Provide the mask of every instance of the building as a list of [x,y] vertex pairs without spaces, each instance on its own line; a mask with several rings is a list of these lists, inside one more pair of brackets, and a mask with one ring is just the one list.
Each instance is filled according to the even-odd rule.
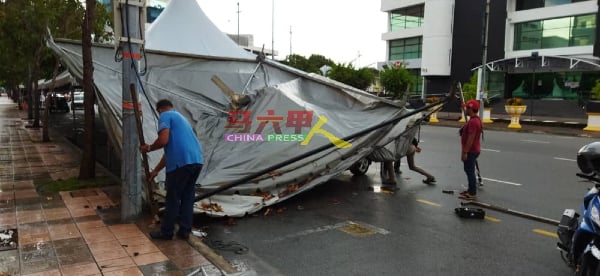
[[[545,99],[582,102],[587,100],[594,81],[600,78],[600,47],[598,39],[599,4],[597,0],[491,0],[489,4],[489,17],[487,21],[487,40],[485,86],[489,96],[495,95],[500,98],[519,97],[538,100]],[[387,31],[381,35],[387,43],[386,61],[378,63],[380,68],[384,65],[400,61],[421,81],[412,93],[426,95],[446,93],[454,82],[467,82],[475,69],[481,66],[483,59],[486,24],[486,0],[381,0],[381,11],[388,13]]]
[[[168,4],[170,0],[147,0],[146,5],[147,23],[151,23],[157,18],[167,5]],[[96,0],[100,3],[106,6],[108,10],[112,10],[112,1],[114,0]]]

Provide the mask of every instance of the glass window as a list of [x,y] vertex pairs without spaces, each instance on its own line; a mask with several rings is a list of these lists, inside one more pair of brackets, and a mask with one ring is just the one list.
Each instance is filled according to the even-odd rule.
[[568,17],[566,18],[562,18],[546,20],[543,21],[542,44],[542,48],[548,48],[569,47],[569,35],[572,17]]
[[389,60],[392,61],[399,60],[414,59],[421,58],[422,46],[422,37],[416,37],[412,38],[402,39],[397,40],[393,40],[389,42]]
[[595,15],[583,15],[574,17],[571,33],[570,41],[569,42],[571,46],[592,45],[595,40],[596,20]]
[[591,0],[517,0],[516,5],[516,11],[525,10],[539,8],[555,6],[573,3],[587,1],[593,1]]
[[542,34],[542,26],[541,21],[536,21],[532,22],[528,22],[515,25],[515,50],[537,49],[541,48]]
[[515,35],[514,50],[520,50],[539,49],[589,45],[593,45],[595,40],[595,33],[596,27],[595,22],[596,18],[596,14],[588,14],[579,16],[559,18],[545,20],[520,23],[515,25]]
[[516,7],[516,11],[540,8],[544,6],[544,0],[517,0]]
[[487,87],[488,95],[487,94],[488,99],[493,98],[502,98],[504,95],[504,80],[505,74],[502,72],[489,72],[488,79]]
[[395,10],[389,13],[390,15],[390,30],[394,31],[419,27],[423,25],[424,13],[424,5],[419,5],[417,6],[409,7],[401,9]]
[[408,69],[408,72],[413,76],[416,78],[415,87],[410,87],[410,91],[409,94],[412,95],[421,95],[423,88],[423,78],[422,78],[420,69]]
[[573,1],[569,0],[545,0],[545,2],[544,6],[547,7],[561,5],[565,4],[569,4]]

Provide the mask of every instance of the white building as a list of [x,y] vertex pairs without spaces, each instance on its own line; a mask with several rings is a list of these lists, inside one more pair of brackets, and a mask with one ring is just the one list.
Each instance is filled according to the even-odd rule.
[[[566,101],[587,100],[593,82],[600,77],[600,52],[598,24],[598,0],[491,0],[489,7],[486,88],[490,93],[505,98],[515,96],[534,99],[557,99]],[[412,93],[438,94],[446,93],[454,81],[467,82],[474,69],[482,64],[486,0],[381,0],[381,11],[388,13],[388,26],[381,38],[387,42],[386,61],[378,63],[381,68],[385,63],[404,62],[409,70],[422,81]]]

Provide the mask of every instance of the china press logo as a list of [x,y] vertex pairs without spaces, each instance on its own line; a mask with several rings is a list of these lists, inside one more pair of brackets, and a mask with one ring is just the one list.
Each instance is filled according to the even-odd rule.
[[[262,115],[256,116],[256,120],[259,124],[254,133],[251,133],[252,125],[252,113],[248,110],[234,110],[229,112],[228,124],[224,128],[229,129],[237,130],[239,133],[228,134],[224,134],[224,140],[232,142],[299,142],[303,146],[308,145],[311,139],[317,134],[325,137],[338,148],[350,148],[352,144],[339,138],[330,132],[320,128],[328,122],[326,116],[318,116],[318,122],[312,127],[313,111],[299,110],[294,110],[288,111],[285,119],[283,115],[275,115],[275,110],[267,110],[267,115]],[[285,127],[294,129],[294,133],[282,133],[280,124],[285,120]],[[268,123],[272,124],[274,133],[262,134],[263,130]],[[308,134],[302,134],[302,128],[310,128]]]

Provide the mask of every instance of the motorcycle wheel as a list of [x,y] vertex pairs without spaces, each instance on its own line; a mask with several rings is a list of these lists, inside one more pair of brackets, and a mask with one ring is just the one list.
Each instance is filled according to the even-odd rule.
[[362,158],[350,168],[350,171],[355,175],[365,175],[367,172],[370,165],[370,161],[365,158]]
[[579,267],[576,271],[575,275],[578,276],[600,276],[600,266],[598,266],[598,261],[592,254],[588,253],[585,253],[581,258],[580,266]]

